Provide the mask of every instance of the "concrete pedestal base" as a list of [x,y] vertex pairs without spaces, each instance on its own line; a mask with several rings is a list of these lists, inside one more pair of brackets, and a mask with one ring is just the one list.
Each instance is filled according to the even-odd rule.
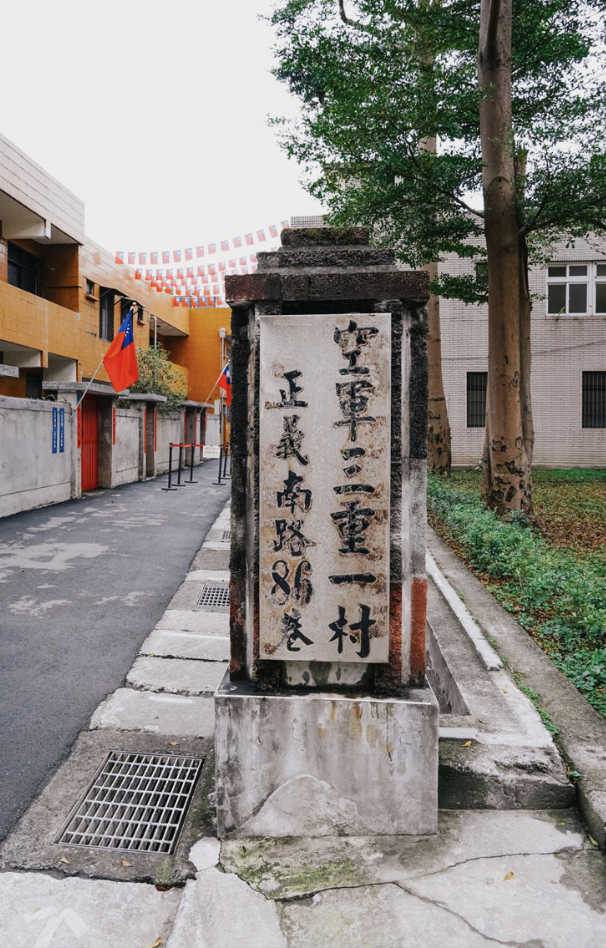
[[430,689],[409,689],[401,699],[319,693],[259,695],[248,682],[230,682],[227,674],[215,695],[218,835],[244,837],[422,835],[437,833],[438,706]]

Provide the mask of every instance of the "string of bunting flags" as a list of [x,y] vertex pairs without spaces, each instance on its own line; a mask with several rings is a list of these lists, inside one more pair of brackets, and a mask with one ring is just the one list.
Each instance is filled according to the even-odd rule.
[[[199,308],[225,305],[224,292],[224,276],[228,275],[254,273],[257,268],[257,254],[247,248],[266,242],[268,238],[278,238],[282,229],[289,227],[289,219],[280,222],[244,235],[218,241],[209,244],[169,251],[116,251],[115,263],[135,267],[134,278],[147,283],[158,292],[163,292],[173,297],[173,305],[191,308]],[[234,255],[223,260],[218,257],[230,253]],[[278,249],[276,245],[266,248],[272,252]],[[212,262],[207,262],[207,257],[216,257]],[[185,264],[180,267],[173,264]]]

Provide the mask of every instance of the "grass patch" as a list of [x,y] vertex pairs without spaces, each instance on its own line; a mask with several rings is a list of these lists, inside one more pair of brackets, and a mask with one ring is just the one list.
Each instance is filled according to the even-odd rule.
[[429,477],[428,498],[430,522],[467,563],[502,604],[574,683],[596,709],[606,716],[606,555],[604,548],[606,517],[606,471],[533,471],[537,524],[532,526],[522,517],[505,523],[480,502],[480,476],[475,472],[456,472],[450,480]]

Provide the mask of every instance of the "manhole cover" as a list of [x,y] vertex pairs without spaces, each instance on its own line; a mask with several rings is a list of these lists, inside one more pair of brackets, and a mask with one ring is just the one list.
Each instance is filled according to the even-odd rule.
[[111,751],[73,811],[56,843],[94,848],[125,850],[169,854],[173,850],[204,759],[178,756],[135,754]]
[[230,541],[231,539],[231,530],[224,530],[223,533],[222,540],[225,541]]
[[218,584],[204,584],[202,588],[197,601],[197,605],[202,606],[229,607],[230,603],[229,584],[225,582]]

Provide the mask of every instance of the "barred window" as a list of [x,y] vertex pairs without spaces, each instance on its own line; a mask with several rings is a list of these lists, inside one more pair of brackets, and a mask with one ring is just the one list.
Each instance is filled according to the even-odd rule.
[[582,428],[606,428],[606,371],[587,371],[582,373]]
[[485,427],[486,405],[487,381],[487,372],[467,372],[467,427]]

